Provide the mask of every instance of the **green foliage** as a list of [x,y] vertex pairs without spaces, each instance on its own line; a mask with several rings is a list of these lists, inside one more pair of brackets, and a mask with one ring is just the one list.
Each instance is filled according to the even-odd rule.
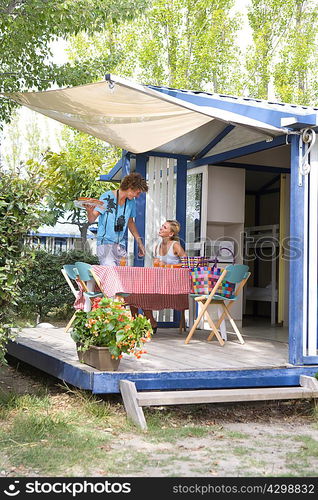
[[248,8],[248,18],[252,33],[253,42],[248,48],[246,59],[247,74],[246,79],[246,86],[251,96],[265,99],[269,98],[270,87],[271,83],[276,95],[284,102],[291,102],[297,104],[313,105],[317,103],[318,91],[316,74],[317,62],[317,44],[312,34],[317,31],[318,17],[318,6],[305,0],[252,0]]
[[57,220],[67,212],[69,222],[78,226],[81,233],[83,251],[85,246],[89,224],[87,220],[86,211],[75,207],[73,201],[81,196],[98,198],[103,192],[114,187],[114,183],[107,183],[96,181],[100,174],[105,173],[116,163],[120,156],[119,149],[107,145],[102,141],[86,134],[65,129],[64,138],[65,145],[61,153],[47,152],[41,164],[32,160],[27,163],[28,168],[32,171],[36,170],[42,178],[46,191],[45,199],[48,209],[51,224],[54,225]]
[[35,174],[22,178],[17,173],[0,171],[0,364],[4,362],[5,345],[10,337],[10,326],[12,326],[12,316],[14,307],[17,303],[25,276],[25,271],[32,260],[32,252],[24,246],[24,238],[30,230],[35,229],[43,222],[43,209],[40,202],[43,195],[43,186]]
[[110,70],[124,76],[137,78],[145,84],[166,85],[172,87],[202,90],[237,92],[240,88],[240,80],[239,51],[236,37],[241,24],[241,15],[230,13],[235,0],[200,0],[194,3],[187,0],[154,0],[141,17],[121,23],[107,23],[103,32],[91,36],[85,33],[81,33],[71,39],[70,57],[73,62],[86,59],[87,54],[106,60],[112,52],[118,54],[118,60]]
[[19,305],[19,313],[29,317],[40,315],[40,318],[44,318],[56,308],[62,308],[65,306],[69,306],[66,310],[72,310],[72,305],[75,299],[61,271],[63,265],[67,264],[71,264],[77,261],[83,261],[92,264],[98,264],[97,257],[86,253],[78,251],[73,251],[56,255],[48,253],[42,250],[35,251],[35,257],[28,267],[25,271],[23,288],[21,286],[21,299]]
[[134,354],[138,359],[144,352],[143,347],[144,343],[150,340],[152,331],[150,321],[140,314],[134,319],[129,310],[127,310],[121,301],[110,298],[103,298],[101,299],[96,299],[91,311],[87,312],[81,311],[77,312],[73,325],[71,335],[73,340],[80,345],[79,350],[85,351],[91,346],[108,347],[111,354],[115,359],[121,358],[123,353]]
[[289,102],[306,105],[316,105],[318,101],[318,89],[316,72],[318,63],[317,47],[313,33],[316,33],[318,28],[318,6],[313,3],[308,3],[304,1],[299,1],[295,3],[293,19],[290,24],[290,28],[280,52],[279,62],[274,66],[273,75],[276,94],[285,102]]
[[268,98],[269,85],[271,76],[273,58],[278,51],[279,44],[286,31],[292,12],[294,0],[252,0],[248,8],[248,16],[249,22],[252,32],[253,44],[248,47],[247,56],[247,85],[250,95],[264,99]]
[[[0,7],[0,26],[1,40],[0,63],[1,70],[0,77],[0,89],[4,92],[11,92],[29,89],[42,90],[50,88],[54,84],[60,86],[75,85],[90,82],[113,66],[113,62],[117,57],[116,52],[105,59],[87,57],[84,61],[71,64],[58,65],[52,62],[52,55],[51,42],[83,31],[91,34],[102,30],[109,21],[115,22],[135,16],[139,11],[145,7],[145,0],[9,0],[1,0]],[[9,120],[12,109],[16,106],[14,102],[4,99],[0,106],[0,122]]]

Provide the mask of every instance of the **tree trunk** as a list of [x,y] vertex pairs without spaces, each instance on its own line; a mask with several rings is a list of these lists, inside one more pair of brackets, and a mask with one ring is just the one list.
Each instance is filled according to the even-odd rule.
[[81,250],[84,251],[90,252],[90,249],[87,240],[87,234],[88,228],[90,225],[91,224],[87,222],[78,226],[81,236]]

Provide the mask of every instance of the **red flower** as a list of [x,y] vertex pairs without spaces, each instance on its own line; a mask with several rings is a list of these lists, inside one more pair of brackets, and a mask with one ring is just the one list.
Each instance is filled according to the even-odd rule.
[[99,308],[99,303],[102,299],[102,297],[97,297],[93,299],[93,301],[92,308],[90,309],[94,310],[98,308]]

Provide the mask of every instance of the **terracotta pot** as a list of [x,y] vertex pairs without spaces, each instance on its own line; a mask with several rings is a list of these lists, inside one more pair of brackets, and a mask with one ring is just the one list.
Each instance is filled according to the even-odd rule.
[[108,348],[104,347],[91,346],[87,351],[81,351],[77,350],[79,360],[84,363],[97,369],[103,371],[116,371],[118,368],[121,359],[116,359],[112,358]]

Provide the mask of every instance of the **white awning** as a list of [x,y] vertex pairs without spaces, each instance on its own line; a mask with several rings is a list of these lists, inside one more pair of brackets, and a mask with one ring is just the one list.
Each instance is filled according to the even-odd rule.
[[[85,132],[131,152],[138,153],[155,150],[192,155],[196,153],[210,141],[229,123],[236,125],[236,147],[284,134],[283,129],[277,128],[249,117],[210,106],[199,106],[181,100],[147,87],[110,75],[111,82],[106,81],[70,88],[40,92],[2,94],[31,109],[81,131]],[[230,141],[233,146],[233,138]]]

